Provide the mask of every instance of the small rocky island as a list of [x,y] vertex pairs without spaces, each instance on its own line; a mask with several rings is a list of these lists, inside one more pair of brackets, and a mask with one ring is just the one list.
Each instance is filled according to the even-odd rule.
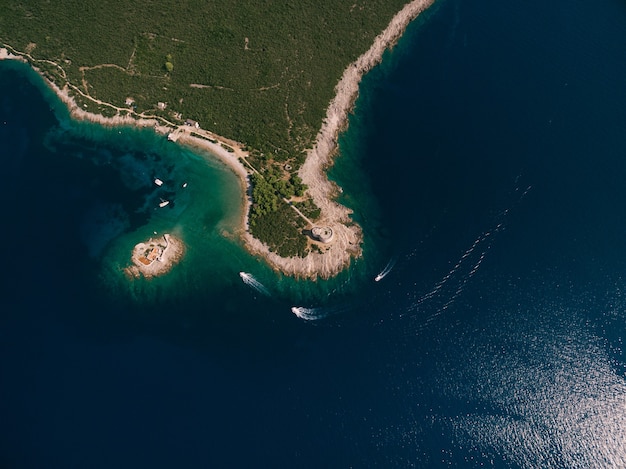
[[173,266],[179,262],[184,253],[184,245],[182,241],[168,234],[164,234],[162,237],[154,239],[150,238],[148,241],[137,244],[134,248],[131,256],[132,264],[124,270],[129,277],[137,278],[141,276],[148,278],[162,275],[170,271]]

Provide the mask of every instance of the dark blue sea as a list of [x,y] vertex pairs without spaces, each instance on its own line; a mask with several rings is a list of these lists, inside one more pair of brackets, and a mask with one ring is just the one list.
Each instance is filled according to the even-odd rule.
[[[626,468],[626,361],[623,341],[626,334],[626,4],[623,0],[506,2],[491,0],[441,0],[411,25],[400,42],[364,80],[348,130],[340,137],[340,153],[329,175],[343,187],[342,199],[365,230],[364,256],[335,279],[307,283],[278,275],[242,248],[234,233],[241,209],[238,179],[215,158],[170,143],[150,130],[107,128],[75,121],[35,74],[16,63],[0,63],[0,221],[0,468],[46,468],[389,467]],[[150,280],[128,278],[124,273],[133,245],[156,233],[174,233],[188,245],[184,259],[166,276]],[[244,284],[238,272],[249,272],[258,283]],[[158,208],[161,198],[173,201],[168,207]]]

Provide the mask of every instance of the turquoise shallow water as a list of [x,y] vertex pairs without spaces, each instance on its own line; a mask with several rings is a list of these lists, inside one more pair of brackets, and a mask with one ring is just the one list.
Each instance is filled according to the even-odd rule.
[[[76,226],[67,229],[76,229],[84,261],[96,271],[97,283],[93,286],[104,294],[146,305],[167,299],[220,296],[224,290],[242,286],[239,271],[249,272],[263,286],[250,293],[265,295],[280,301],[311,306],[336,296],[365,275],[364,262],[356,262],[348,271],[329,281],[303,281],[284,276],[272,270],[259,258],[252,256],[244,249],[236,234],[241,216],[243,195],[236,177],[224,164],[208,153],[174,144],[152,130],[127,127],[109,128],[90,123],[71,120],[63,106],[32,72],[18,66],[22,75],[26,75],[52,105],[58,122],[43,134],[42,142],[48,163],[66,167],[66,173],[57,175],[56,184],[63,184],[77,199],[86,194]],[[129,280],[123,273],[134,245],[149,238],[169,232],[181,239],[186,247],[184,258],[168,275],[150,280],[140,279]],[[169,200],[169,206],[159,208],[159,202]],[[155,177],[165,183],[159,187],[154,184]]]

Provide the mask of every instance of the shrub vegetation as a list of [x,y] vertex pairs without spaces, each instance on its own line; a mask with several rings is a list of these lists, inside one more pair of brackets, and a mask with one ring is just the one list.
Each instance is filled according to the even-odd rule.
[[404,4],[406,0],[368,0],[364,2],[338,2],[334,0],[279,0],[224,2],[195,2],[188,0],[154,0],[147,2],[129,2],[125,0],[58,0],[54,2],[37,2],[30,0],[5,0],[0,18],[0,40],[20,51],[29,51],[34,58],[54,60],[65,69],[71,82],[80,87],[85,77],[91,94],[122,107],[127,96],[135,97],[138,111],[154,108],[159,101],[168,103],[168,109],[200,122],[203,127],[277,157],[293,157],[310,146],[319,128],[337,82],[346,66],[367,49],[377,35]]

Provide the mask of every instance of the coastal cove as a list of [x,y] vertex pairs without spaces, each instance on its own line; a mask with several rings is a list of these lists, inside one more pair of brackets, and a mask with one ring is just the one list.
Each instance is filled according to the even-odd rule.
[[[284,308],[288,311],[290,303],[312,305],[327,302],[331,291],[335,300],[353,291],[362,282],[372,277],[379,262],[378,248],[370,251],[367,262],[361,259],[331,279],[306,282],[279,273],[268,265],[259,254],[252,254],[241,237],[247,204],[241,179],[227,163],[230,153],[224,151],[221,158],[204,145],[199,145],[182,135],[176,143],[167,140],[167,135],[151,126],[123,125],[108,126],[86,119],[75,119],[57,95],[28,65],[15,61],[0,61],[3,73],[18,75],[25,93],[43,95],[53,113],[48,120],[52,126],[42,133],[41,162],[34,160],[28,164],[41,165],[37,171],[46,171],[50,174],[38,184],[40,190],[55,194],[59,185],[66,187],[50,214],[58,213],[60,221],[70,216],[59,213],[74,212],[63,239],[73,243],[72,252],[83,252],[87,263],[82,268],[91,272],[86,277],[99,296],[107,291],[122,301],[137,302],[146,306],[163,300],[163,293],[171,301],[188,296],[206,295],[210,298],[230,294],[225,291],[251,288],[251,293],[258,295],[259,291],[241,281],[239,272],[248,272],[268,290],[273,301],[288,301]],[[130,263],[134,245],[167,233],[177,237],[184,246],[184,256],[162,277],[127,276],[124,270]],[[72,193],[90,195],[76,205]],[[77,179],[65,177],[87,169],[88,174]],[[18,200],[27,195],[19,195],[26,185],[13,196]],[[164,182],[162,186],[155,185],[157,177]],[[158,206],[165,200],[170,202],[166,207]]]
[[[325,172],[331,165],[336,152],[339,133],[347,127],[348,115],[358,94],[358,88],[363,75],[381,60],[386,49],[394,45],[411,21],[432,4],[432,0],[416,0],[409,3],[395,15],[385,30],[377,37],[369,50],[347,67],[335,90],[335,97],[329,105],[325,119],[312,149],[308,150],[304,163],[297,173],[307,189],[305,193],[312,201],[318,212],[313,222],[283,195],[277,203],[286,203],[291,216],[299,220],[298,228],[302,233],[296,237],[308,236],[306,252],[298,256],[286,257],[275,252],[277,246],[269,246],[252,234],[257,218],[251,219],[251,204],[257,204],[255,193],[249,185],[250,175],[261,174],[248,160],[249,153],[243,145],[200,128],[196,122],[188,119],[184,125],[176,125],[161,117],[138,113],[93,98],[65,79],[62,89],[57,85],[49,73],[38,70],[41,65],[57,67],[63,77],[68,76],[61,66],[48,60],[36,60],[29,53],[17,51],[8,45],[0,51],[0,59],[11,59],[29,63],[42,74],[47,84],[68,107],[72,118],[112,127],[128,125],[154,128],[155,132],[167,136],[168,140],[193,146],[217,156],[239,176],[243,193],[254,197],[243,196],[244,206],[243,215],[237,235],[241,237],[249,251],[263,258],[275,269],[291,276],[314,279],[333,277],[350,265],[352,259],[362,256],[362,228],[350,218],[351,211],[335,201],[339,193],[337,186],[329,181]],[[115,116],[102,116],[103,105],[106,110],[115,110]],[[315,234],[323,231],[331,234],[322,238]],[[89,111],[89,104],[94,104],[99,110]],[[132,98],[127,98],[127,104],[133,104]],[[82,107],[76,102],[77,97],[83,103]]]
[[[97,202],[83,216],[85,220],[79,228],[81,240],[96,265],[100,265],[101,273],[94,272],[96,277],[108,284],[105,288],[128,292],[139,301],[153,302],[150,293],[132,293],[138,286],[136,280],[125,286],[129,279],[119,275],[130,261],[134,245],[143,242],[156,234],[171,233],[178,237],[186,248],[181,264],[168,271],[164,279],[148,276],[151,286],[140,286],[140,291],[171,285],[173,296],[189,294],[180,284],[189,284],[183,279],[190,275],[211,280],[207,282],[206,289],[217,292],[240,282],[238,272],[242,270],[252,271],[266,282],[280,283],[282,276],[264,262],[267,250],[246,233],[246,216],[249,206],[246,183],[248,173],[234,154],[207,140],[189,135],[184,128],[176,133],[176,143],[167,138],[172,129],[159,126],[152,121],[139,121],[132,119],[107,119],[83,111],[71,105],[61,91],[47,84],[27,64],[11,60],[0,61],[1,70],[27,78],[25,86],[37,87],[28,93],[42,93],[59,123],[49,130],[44,138],[45,150],[53,152],[51,158],[72,158],[91,162],[95,171],[103,171],[105,177],[113,169],[118,180],[107,192],[123,187],[120,195],[108,194],[113,199],[121,199],[134,191],[141,199],[130,203],[125,211],[119,203]],[[165,182],[161,187],[155,184],[156,178]],[[280,288],[272,290],[279,295],[284,294]],[[198,282],[193,281],[193,288],[199,288]],[[72,186],[72,180],[64,183]]]

